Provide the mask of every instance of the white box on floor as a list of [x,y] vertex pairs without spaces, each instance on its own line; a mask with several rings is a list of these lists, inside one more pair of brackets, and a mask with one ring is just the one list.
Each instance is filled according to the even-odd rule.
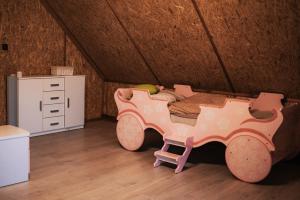
[[19,128],[8,125],[0,126],[0,187],[17,183],[21,182],[28,181],[29,177],[30,167],[30,162],[29,139],[29,132]]

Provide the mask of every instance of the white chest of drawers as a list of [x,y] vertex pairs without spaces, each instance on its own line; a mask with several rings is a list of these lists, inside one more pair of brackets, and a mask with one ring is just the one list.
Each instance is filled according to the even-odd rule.
[[84,127],[84,107],[85,85],[85,76],[54,76],[32,77],[28,77],[18,78],[14,76],[8,76],[8,121],[10,125],[14,125],[24,129],[30,132],[32,136],[56,132],[80,128]]

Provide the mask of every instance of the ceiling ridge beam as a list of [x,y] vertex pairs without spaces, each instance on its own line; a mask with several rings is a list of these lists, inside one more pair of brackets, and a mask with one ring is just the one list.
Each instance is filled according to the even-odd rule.
[[[70,39],[75,45],[79,51],[91,66],[92,66],[103,81],[106,81],[106,77],[102,70],[98,67],[96,63],[93,59],[93,58],[89,56],[89,55],[82,45],[80,43],[75,36],[70,30],[64,22],[51,6],[48,2],[47,0],[40,0],[40,1],[45,8],[51,15],[60,26],[66,35],[68,35]],[[63,56],[65,57],[64,59],[66,60],[66,55]],[[65,39],[65,44],[66,46],[66,37]],[[65,51],[66,51],[66,47],[65,46]]]
[[210,42],[214,52],[219,62],[223,72],[231,91],[233,92],[237,92],[236,91],[230,78],[229,74],[223,61],[217,48],[215,44],[212,36],[209,30],[202,14],[200,8],[199,8],[197,3],[196,0],[191,0],[191,1],[196,12],[205,31],[208,38]]
[[161,82],[158,77],[155,73],[154,71],[146,59],[141,50],[130,34],[129,32],[118,16],[115,10],[114,10],[109,2],[109,0],[106,0],[107,5],[108,5],[112,12],[115,17],[126,34],[133,45],[140,56],[144,62],[148,69],[152,74],[158,83],[161,84]]

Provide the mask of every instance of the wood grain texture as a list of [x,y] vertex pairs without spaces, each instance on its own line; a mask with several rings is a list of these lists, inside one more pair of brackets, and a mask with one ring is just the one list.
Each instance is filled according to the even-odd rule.
[[103,114],[114,117],[117,116],[118,112],[118,110],[114,99],[114,95],[115,91],[119,88],[127,88],[135,86],[131,84],[120,83],[110,82],[105,82],[104,87],[104,93],[103,110]]
[[104,79],[104,77],[103,73],[100,68],[97,67],[94,61],[85,50],[77,40],[73,33],[72,33],[61,19],[56,13],[46,0],[40,0],[41,4],[44,6],[47,11],[55,20],[63,30],[65,33],[75,45],[82,55],[87,61],[94,69],[100,77],[102,79]]
[[[2,125],[6,123],[6,76],[8,68],[8,53],[9,52],[0,50],[0,125]],[[0,39],[1,43],[3,42],[7,42],[7,37],[5,33],[8,27],[7,19],[8,21],[8,15],[4,12],[7,8],[7,4],[4,0],[0,0]]]
[[140,122],[135,116],[131,115],[126,115],[121,117],[118,121],[117,127],[116,130],[118,140],[122,147],[130,151],[135,151],[141,148],[144,142],[145,135],[143,126]]
[[63,65],[64,43],[63,41],[64,33],[41,5],[38,0],[34,0],[30,1],[26,0],[9,0],[11,1],[0,0],[0,14],[1,18],[0,31],[0,39],[2,43],[4,36],[8,46],[8,51],[1,51],[0,54],[1,61],[0,70],[1,73],[0,84],[1,93],[0,98],[0,124],[6,124],[6,76],[17,71],[22,71],[24,75],[43,75],[50,74],[50,65]]
[[168,1],[160,0],[156,1],[148,0],[138,1],[132,0],[126,1],[108,0],[128,31],[134,39],[152,68],[157,75],[160,81],[165,85],[170,87],[175,83],[191,84],[195,87],[207,89],[225,90],[229,90],[228,85],[226,81],[219,62],[213,50],[205,32],[190,0],[176,0]]
[[63,42],[64,33],[43,7],[38,0],[34,0],[30,1],[26,0],[3,1],[3,13],[6,17],[5,23],[6,27],[5,32],[9,46],[8,57],[9,66],[8,71],[11,72],[22,71],[24,75],[46,75],[50,73],[50,65],[63,65],[64,63],[63,57],[64,53],[64,40]]
[[300,45],[299,41],[300,35],[300,2],[292,0],[280,0],[274,1],[270,0],[260,1],[241,1],[235,0],[222,2],[215,0],[211,1],[201,0],[197,0],[198,4],[217,47],[220,53],[237,92],[250,93],[257,93],[260,91],[273,91],[286,93],[290,98],[300,98],[300,58],[299,54],[300,50]]
[[6,82],[6,78],[5,76],[7,68],[7,63],[4,62],[8,59],[6,58],[7,54],[6,53],[0,52],[0,63],[1,61],[0,70],[0,125],[5,124],[6,120]]
[[[175,83],[186,83],[205,90],[229,90],[227,82],[230,78],[236,91],[240,93],[257,94],[261,91],[268,91],[283,92],[291,98],[300,98],[299,37],[299,2],[293,0],[240,1],[236,0],[219,2],[219,1],[192,0],[152,1],[148,0],[138,1],[122,1],[118,0],[88,1],[57,1],[48,1],[81,43],[102,70],[108,80],[131,83],[146,82],[151,82],[155,79],[145,65],[145,60],[161,82],[165,85],[170,86]],[[204,31],[204,27],[193,5],[192,1],[196,2],[208,29],[208,34]],[[225,80],[225,74],[223,69],[227,70],[229,78]],[[215,46],[215,51],[209,38],[211,38]],[[82,13],[76,16],[72,13]],[[216,49],[219,55],[217,60]],[[224,68],[220,64],[221,59]],[[84,14],[80,10],[85,10]]]
[[11,1],[0,0],[0,42],[5,37],[9,47],[9,51],[0,51],[0,59],[1,63],[0,68],[0,125],[6,124],[6,76],[21,70],[25,76],[34,75],[50,75],[50,66],[55,65],[64,66],[67,57],[68,64],[75,66],[75,74],[86,74],[88,78],[87,83],[86,119],[97,118],[101,117],[102,103],[101,105],[102,95],[102,82],[97,75],[80,54],[69,39],[65,44],[65,33],[51,16],[44,8],[41,4],[39,0],[9,0]]
[[229,144],[226,149],[225,158],[226,156],[226,161],[227,165],[230,170],[237,178],[246,182],[253,183],[259,182],[265,178],[270,172],[272,165],[272,161],[271,154],[267,148],[266,148],[265,144],[256,138],[249,136],[242,135],[233,139]]
[[290,159],[295,156],[296,156],[299,151],[300,153],[300,143],[297,143],[297,141],[300,141],[300,104],[293,104],[291,103],[290,105],[285,107],[282,111],[283,117],[283,121],[281,125],[276,132],[276,133],[273,138],[273,142],[275,146],[275,150],[272,154],[273,163],[275,163],[283,159]]
[[[65,23],[68,28],[76,37],[83,47],[89,54],[103,73],[108,81],[140,82],[147,82],[156,83],[155,78],[138,53],[109,7],[105,1],[81,0],[76,1],[68,0],[63,1],[54,0],[47,3],[55,10],[57,14]],[[79,14],[75,14],[73,13],[81,13]]]
[[[224,162],[224,147],[212,144],[193,150],[189,158],[186,170],[176,176],[170,167],[162,166],[158,168],[153,168],[154,159],[153,152],[159,149],[158,138],[151,137],[156,133],[149,132],[148,143],[142,151],[130,152],[123,149],[118,143],[115,131],[116,126],[115,122],[101,120],[87,123],[85,129],[31,138],[30,144],[31,150],[31,173],[29,182],[6,187],[0,188],[0,199],[7,200],[56,200],[60,199],[69,200],[97,200],[101,199],[132,200],[159,199],[157,200],[184,199],[194,200],[199,199],[222,199],[226,200],[239,199],[247,200],[260,199],[287,199],[295,200],[300,199],[299,189],[300,185],[300,179],[299,162],[279,163],[273,167],[270,175],[260,184],[249,184],[239,181],[230,174]],[[172,149],[176,151],[180,149]]]
[[87,120],[91,119],[100,118],[102,114],[102,109],[103,92],[104,84],[102,80],[94,69],[85,59],[78,50],[73,43],[69,38],[67,38],[66,43],[66,65],[69,66],[73,66],[74,68],[74,74],[82,74],[86,75],[86,82],[85,105],[85,117]]

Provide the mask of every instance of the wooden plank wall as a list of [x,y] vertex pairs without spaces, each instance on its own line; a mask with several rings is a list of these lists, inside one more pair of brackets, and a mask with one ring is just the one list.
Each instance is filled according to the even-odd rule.
[[87,74],[87,88],[86,119],[97,118],[101,116],[102,108],[102,93],[101,89],[103,86],[102,81],[95,72],[92,67],[87,64],[85,60],[80,54],[69,39],[67,39],[65,33],[45,9],[38,0],[0,0],[0,42],[3,42],[5,36],[9,46],[9,51],[0,51],[0,124],[6,124],[6,76],[17,71],[22,71],[24,75],[46,75],[50,74],[50,65],[71,65],[75,66],[75,74]]
[[201,89],[256,94],[261,91],[272,91],[285,93],[288,97],[300,99],[300,40],[300,1],[288,0],[241,1],[237,0],[220,1],[216,0],[173,0],[167,1],[159,0],[155,1],[147,0],[136,1],[104,0],[98,1],[88,0],[66,1],[52,0],[46,0],[82,45],[98,66],[103,72],[105,81],[121,82],[126,83],[157,82],[169,86],[175,83],[185,83]]

